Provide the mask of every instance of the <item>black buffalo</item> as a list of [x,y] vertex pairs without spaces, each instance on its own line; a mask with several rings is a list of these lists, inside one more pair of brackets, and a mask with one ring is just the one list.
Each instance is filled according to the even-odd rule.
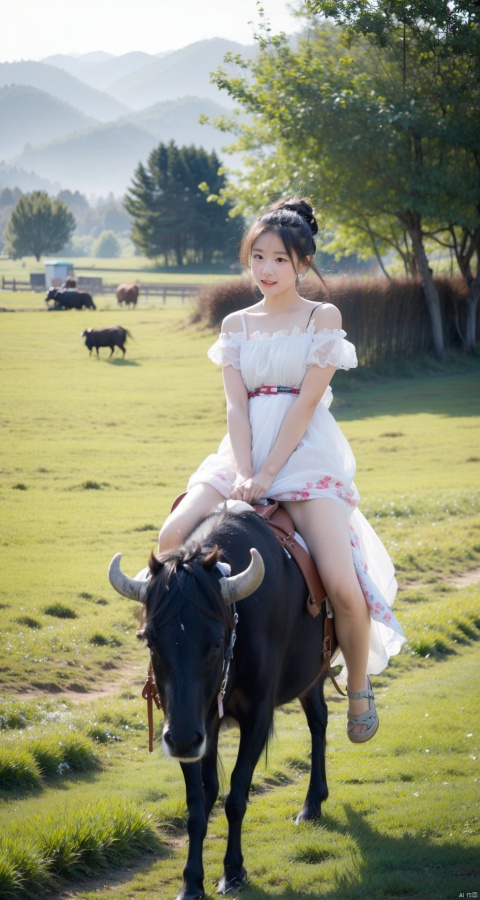
[[45,302],[55,301],[51,309],[57,310],[84,309],[82,308],[97,309],[90,294],[84,291],[69,289],[62,290],[55,288],[51,288],[48,292],[45,298]]
[[110,356],[112,356],[116,345],[122,351],[124,356],[126,351],[125,344],[126,338],[131,335],[127,330],[120,326],[113,326],[105,329],[88,329],[81,333],[85,340],[85,344],[91,353],[92,349],[96,349],[97,357],[99,354],[99,348],[104,347],[109,347],[111,351]]
[[[307,589],[299,569],[261,518],[252,512],[216,511],[201,522],[178,550],[150,560],[151,578],[147,582],[124,575],[120,568],[120,553],[112,561],[109,574],[112,585],[122,595],[144,602],[144,625],[138,635],[146,640],[164,713],[163,747],[166,754],[179,760],[185,780],[188,811],[189,847],[183,886],[176,900],[199,900],[204,897],[202,853],[208,818],[218,795],[217,754],[221,704],[226,718],[236,720],[240,729],[239,750],[225,807],[229,828],[228,841],[219,893],[240,888],[246,877],[241,846],[241,831],[254,769],[272,730],[274,708],[299,697],[311,732],[311,773],[306,799],[297,820],[319,820],[322,802],[328,797],[325,768],[325,741],[327,710],[323,694],[324,679],[322,653],[323,615],[312,618],[306,609]],[[235,600],[239,606],[235,648],[229,671],[227,662],[233,646]],[[232,577],[222,575],[217,562],[229,563]]]

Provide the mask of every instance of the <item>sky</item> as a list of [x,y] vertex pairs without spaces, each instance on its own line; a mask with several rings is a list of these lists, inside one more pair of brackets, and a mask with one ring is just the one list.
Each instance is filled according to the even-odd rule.
[[[55,53],[80,54],[101,50],[116,55],[140,50],[152,54],[178,49],[199,40],[215,37],[223,37],[244,44],[253,43],[254,23],[259,21],[257,0],[1,0],[0,62],[10,62],[23,59],[39,60]],[[261,4],[274,32],[292,33],[299,28],[291,13],[294,4],[282,0],[262,0]]]

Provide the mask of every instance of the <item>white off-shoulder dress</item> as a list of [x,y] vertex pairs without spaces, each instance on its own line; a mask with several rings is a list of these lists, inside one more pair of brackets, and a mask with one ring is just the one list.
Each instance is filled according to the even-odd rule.
[[[329,410],[333,391],[328,387],[317,407],[300,442],[276,476],[268,492],[268,497],[279,501],[330,498],[342,504],[348,514],[353,557],[358,579],[371,614],[372,622],[368,674],[379,674],[387,665],[389,657],[398,653],[405,639],[402,629],[391,610],[397,588],[393,565],[385,548],[375,532],[358,509],[359,496],[353,480],[356,467],[355,459],[349,444]],[[316,331],[313,322],[304,330],[296,328],[290,333],[282,331],[269,336],[258,332],[248,335],[243,316],[243,332],[222,333],[208,352],[209,358],[218,365],[231,366],[240,371],[248,392],[267,386],[297,389],[297,394],[285,391],[258,394],[249,400],[249,414],[252,436],[252,459],[254,472],[258,471],[274,445],[284,417],[296,399],[307,369],[314,364],[323,367],[330,365],[347,370],[358,365],[355,349],[341,329]],[[188,489],[199,483],[209,483],[228,499],[237,473],[228,433],[223,439],[216,453],[208,456],[189,480]],[[339,655],[335,663],[344,665],[344,659]],[[346,681],[345,667],[340,680]]]

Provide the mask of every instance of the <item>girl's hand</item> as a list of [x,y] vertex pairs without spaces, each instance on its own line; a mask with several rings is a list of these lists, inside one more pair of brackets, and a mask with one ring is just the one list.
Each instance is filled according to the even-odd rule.
[[238,476],[231,491],[231,498],[253,504],[257,502],[266,496],[273,481],[273,477],[265,474],[260,470],[257,474],[245,479]]

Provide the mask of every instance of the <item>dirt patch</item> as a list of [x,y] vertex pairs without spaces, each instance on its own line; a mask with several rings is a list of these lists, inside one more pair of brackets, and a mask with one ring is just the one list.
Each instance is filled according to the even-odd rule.
[[[445,583],[449,584],[457,588],[462,588],[470,586],[474,584],[480,583],[480,567],[456,575],[448,577],[444,579]],[[433,586],[435,582],[427,582],[420,580],[411,581],[400,586],[399,591],[400,598],[405,592],[413,590],[423,590]]]
[[480,582],[480,566],[479,568],[473,569],[452,578],[447,581],[453,585],[458,588],[466,587]]
[[57,683],[38,683],[35,688],[20,692],[18,696],[25,700],[47,694],[54,694],[56,699],[63,697],[75,703],[83,703],[121,693],[128,690],[133,694],[141,696],[141,691],[147,675],[147,664],[132,663],[115,670],[110,680],[101,684],[97,690],[89,690],[83,685],[72,682],[66,690],[60,689]]

